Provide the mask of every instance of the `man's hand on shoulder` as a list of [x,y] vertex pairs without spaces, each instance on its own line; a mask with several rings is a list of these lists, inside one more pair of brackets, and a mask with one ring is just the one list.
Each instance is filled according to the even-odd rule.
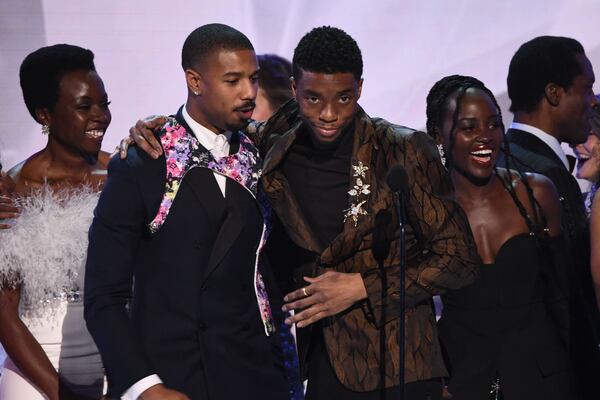
[[184,394],[175,390],[169,389],[162,384],[158,384],[153,386],[152,386],[143,392],[140,396],[140,400],[190,400],[190,398]]
[[157,159],[162,153],[162,147],[154,135],[154,131],[161,128],[167,121],[167,116],[151,116],[139,121],[134,126],[130,128],[128,137],[122,139],[118,148],[121,160],[127,158],[127,152],[130,145],[134,144],[155,159]]

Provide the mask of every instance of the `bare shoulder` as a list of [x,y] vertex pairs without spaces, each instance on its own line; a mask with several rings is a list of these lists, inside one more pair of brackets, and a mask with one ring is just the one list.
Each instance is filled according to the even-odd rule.
[[523,178],[529,185],[533,191],[533,195],[537,202],[538,202],[547,221],[548,228],[550,228],[551,236],[555,236],[560,232],[561,220],[561,208],[559,196],[556,188],[552,181],[545,176],[540,174],[527,172],[523,174]]
[[43,168],[44,161],[42,155],[43,151],[39,151],[14,166],[6,173],[17,183],[21,181],[43,182],[43,176],[40,172]]
[[550,179],[545,176],[541,174],[529,172],[525,172],[523,175],[523,179],[525,179],[532,189],[535,198],[540,202],[544,201],[551,202],[559,202],[559,196],[556,188],[554,184]]

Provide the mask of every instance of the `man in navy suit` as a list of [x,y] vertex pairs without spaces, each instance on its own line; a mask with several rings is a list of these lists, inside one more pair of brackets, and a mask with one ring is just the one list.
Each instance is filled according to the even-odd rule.
[[570,172],[570,165],[561,147],[563,142],[573,145],[585,142],[590,129],[589,120],[593,105],[597,102],[592,89],[595,78],[591,63],[585,54],[583,46],[575,39],[563,37],[541,36],[527,42],[520,47],[511,60],[507,81],[508,89],[514,120],[506,136],[512,156],[499,162],[505,166],[543,174],[552,180],[561,199],[563,214],[563,231],[570,244],[572,254],[573,266],[570,276],[570,303],[571,325],[570,329],[573,364],[584,399],[596,397],[595,376],[600,368],[600,356],[598,351],[597,322],[597,313],[590,272],[589,245],[589,232],[583,199],[578,184]]
[[187,84],[187,102],[163,126],[158,136],[164,151],[157,160],[132,146],[125,161],[116,157],[110,162],[108,179],[98,204],[90,234],[85,289],[85,315],[88,327],[102,354],[113,396],[129,399],[232,399],[237,398],[288,399],[290,395],[282,359],[282,348],[275,330],[272,311],[282,307],[280,298],[266,295],[272,279],[260,255],[268,232],[267,216],[269,211],[259,200],[258,183],[262,161],[252,143],[241,131],[251,117],[257,92],[258,64],[252,44],[242,33],[226,25],[210,24],[198,28],[189,35],[183,46],[182,62]]

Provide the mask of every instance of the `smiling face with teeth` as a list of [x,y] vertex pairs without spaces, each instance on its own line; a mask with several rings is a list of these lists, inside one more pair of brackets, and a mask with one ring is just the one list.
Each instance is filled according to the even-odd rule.
[[[500,151],[503,135],[501,116],[492,99],[483,90],[476,88],[468,88],[461,97],[458,113],[455,118],[457,94],[453,95],[448,102],[442,123],[442,137],[444,148],[451,151],[452,163],[453,170],[467,177],[477,180],[486,180],[491,177],[496,160]],[[454,125],[454,131],[450,131]]]
[[596,183],[600,177],[600,140],[596,134],[592,132],[588,137],[585,143],[572,147],[577,158],[577,178],[584,179]]
[[38,118],[41,122],[49,125],[50,129],[49,141],[73,153],[86,156],[97,156],[100,150],[103,136],[111,121],[111,115],[108,107],[109,103],[102,80],[95,71],[87,70],[77,70],[66,73],[59,81],[59,95],[56,104],[49,110],[45,108],[37,111]]

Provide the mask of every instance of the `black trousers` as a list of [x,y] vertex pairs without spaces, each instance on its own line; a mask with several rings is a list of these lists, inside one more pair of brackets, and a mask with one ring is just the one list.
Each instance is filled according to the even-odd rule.
[[[383,391],[379,390],[364,392],[358,392],[350,390],[341,384],[332,368],[325,348],[323,339],[321,334],[313,334],[309,356],[308,381],[305,400],[394,400],[398,399],[398,388],[388,388]],[[405,385],[405,400],[442,400],[442,384],[441,379],[433,379],[431,380],[412,382]]]

